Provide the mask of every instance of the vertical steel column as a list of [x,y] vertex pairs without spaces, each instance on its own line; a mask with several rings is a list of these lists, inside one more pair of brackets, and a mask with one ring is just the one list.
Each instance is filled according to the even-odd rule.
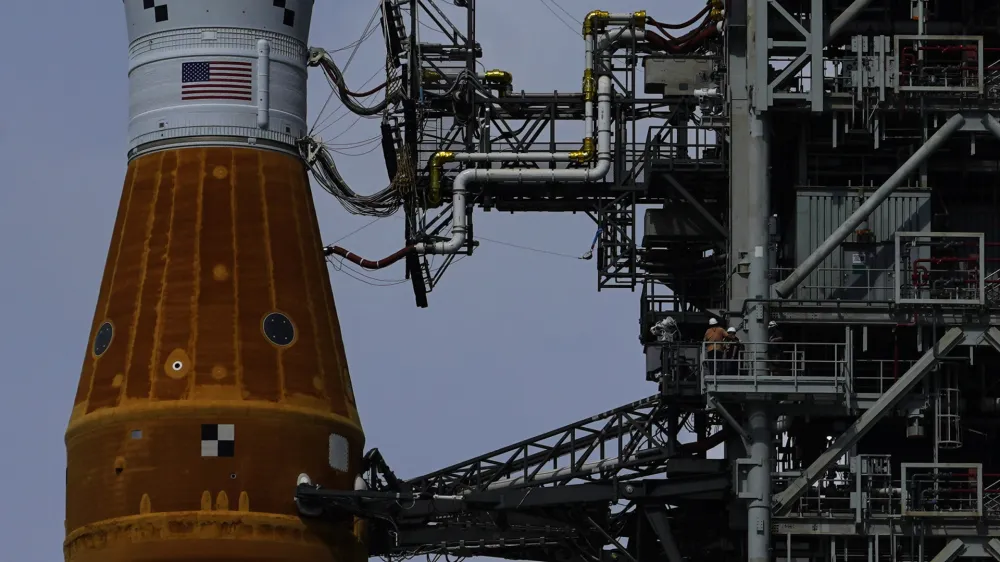
[[[748,4],[748,30],[747,41],[748,67],[747,80],[752,92],[749,126],[747,205],[747,238],[750,251],[749,260],[748,297],[754,302],[747,310],[748,342],[755,353],[759,353],[768,340],[768,312],[765,300],[770,297],[769,264],[770,167],[770,132],[768,110],[771,97],[768,72],[768,19],[769,11],[768,0],[751,0]],[[773,425],[765,402],[749,402],[746,407],[748,419],[747,431],[750,437],[749,451],[751,466],[747,474],[747,490],[752,497],[748,502],[747,519],[748,526],[747,549],[749,562],[769,562],[771,558],[771,528]],[[765,368],[766,362],[758,361],[755,368]]]

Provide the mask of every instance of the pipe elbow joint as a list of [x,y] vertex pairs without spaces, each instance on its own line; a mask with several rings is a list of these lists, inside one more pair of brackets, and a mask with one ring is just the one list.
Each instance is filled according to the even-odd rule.
[[596,165],[588,170],[584,181],[592,182],[602,180],[607,175],[610,170],[611,164],[610,157],[599,157]]
[[498,69],[494,69],[485,72],[484,77],[487,83],[499,86],[499,94],[502,96],[512,92],[512,74],[508,71]]
[[440,204],[440,199],[442,168],[445,163],[454,161],[455,157],[454,153],[449,151],[439,151],[431,156],[430,161],[430,190],[429,194],[430,202],[435,205]]
[[596,155],[594,140],[592,137],[588,137],[583,140],[582,150],[570,152],[569,157],[572,162],[583,163],[593,160]]
[[463,226],[457,227],[453,226],[451,239],[435,244],[435,250],[441,250],[434,253],[449,255],[459,253],[459,252],[465,244],[466,238],[465,227]]
[[432,254],[435,255],[443,255],[456,254],[460,252],[466,241],[466,234],[464,226],[453,226],[452,235],[450,239],[444,241],[432,243],[420,243],[415,245],[414,249],[416,253],[424,255]]
[[609,11],[599,10],[593,10],[584,17],[582,31],[584,37],[590,36],[605,26],[608,22],[610,15]]
[[496,69],[486,71],[484,75],[487,80],[504,85],[510,85],[512,82],[512,74],[508,71]]
[[645,25],[648,19],[646,10],[641,10],[633,13],[632,16],[632,23],[635,28],[640,29],[645,29]]

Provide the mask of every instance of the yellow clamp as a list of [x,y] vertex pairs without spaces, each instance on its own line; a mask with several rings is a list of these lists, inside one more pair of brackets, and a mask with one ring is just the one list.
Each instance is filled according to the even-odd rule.
[[596,97],[596,83],[594,79],[592,69],[589,68],[584,70],[584,75],[582,81],[582,85],[584,101],[588,102],[593,101]]
[[637,29],[641,30],[645,28],[645,24],[647,19],[647,13],[645,10],[635,11],[632,15],[633,24]]

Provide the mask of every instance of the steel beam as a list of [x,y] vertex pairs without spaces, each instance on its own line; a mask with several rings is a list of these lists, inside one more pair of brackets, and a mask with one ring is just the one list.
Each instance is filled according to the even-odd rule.
[[983,546],[985,551],[992,557],[996,560],[1000,561],[1000,541],[994,538],[992,538],[985,542]]
[[951,329],[881,396],[870,409],[866,411],[825,451],[797,478],[782,492],[775,495],[773,505],[773,515],[778,516],[787,514],[795,503],[823,473],[852,447],[902,400],[938,362],[939,357],[947,354],[965,339],[965,333],[960,327]]
[[662,546],[668,562],[684,562],[673,535],[669,520],[663,508],[652,508],[645,510],[646,516],[658,538]]
[[985,128],[989,131],[996,137],[1000,140],[1000,123],[991,115],[987,114],[982,121]]
[[861,12],[871,4],[872,0],[856,0],[846,9],[831,23],[829,31],[827,35],[827,43],[841,33],[847,25],[853,21]]
[[930,562],[951,562],[960,556],[965,549],[965,545],[961,538],[955,538],[948,542]]
[[983,341],[984,341],[999,352],[1000,352],[1000,329],[990,326],[983,334]]
[[729,233],[725,227],[704,207],[699,200],[695,197],[679,182],[674,178],[672,174],[665,174],[665,178],[670,185],[690,204],[697,210],[700,215],[708,221],[710,225],[718,231],[722,235],[724,239],[728,239]]
[[965,118],[960,114],[955,114],[940,128],[877,190],[843,223],[785,279],[774,285],[775,291],[780,298],[788,298],[799,284],[823,262],[851,233],[879,207],[906,178],[916,171],[918,167],[948,139],[965,124]]

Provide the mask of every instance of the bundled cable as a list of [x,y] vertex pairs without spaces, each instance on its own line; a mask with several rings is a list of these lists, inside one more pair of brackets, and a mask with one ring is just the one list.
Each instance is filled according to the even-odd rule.
[[[343,73],[326,50],[319,48],[311,48],[308,65],[321,67],[331,86],[337,94],[341,102],[353,113],[364,116],[372,116],[380,114],[387,108],[401,99],[403,91],[401,81],[397,79],[389,80],[366,92],[354,92],[347,87]],[[387,89],[385,98],[374,106],[367,107],[359,103],[355,98],[362,98],[373,94],[384,88]]]
[[339,200],[346,210],[352,214],[379,217],[392,216],[403,204],[403,194],[407,192],[413,184],[414,170],[409,160],[407,151],[399,151],[397,158],[397,171],[395,176],[387,187],[371,195],[362,195],[355,192],[341,176],[333,158],[327,148],[314,138],[308,137],[300,141],[300,153],[312,172],[314,178],[321,187]]

